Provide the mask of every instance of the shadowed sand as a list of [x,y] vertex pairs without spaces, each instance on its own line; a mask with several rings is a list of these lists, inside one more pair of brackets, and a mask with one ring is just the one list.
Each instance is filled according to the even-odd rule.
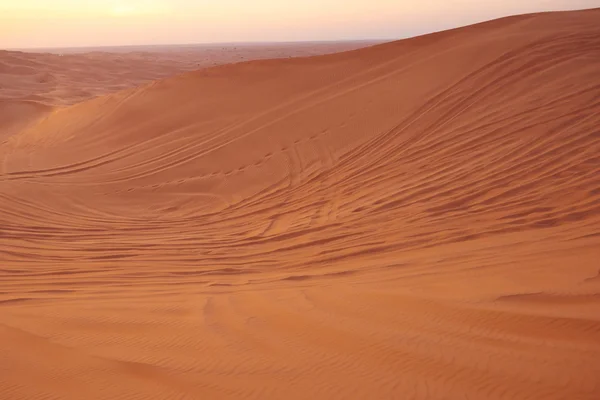
[[[43,109],[39,120],[13,118],[11,132],[0,137],[0,398],[12,399],[560,399],[599,399],[600,391],[600,10],[513,17],[425,36],[332,55],[223,65],[145,84],[66,107]],[[30,103],[11,103],[24,117],[39,112]]]

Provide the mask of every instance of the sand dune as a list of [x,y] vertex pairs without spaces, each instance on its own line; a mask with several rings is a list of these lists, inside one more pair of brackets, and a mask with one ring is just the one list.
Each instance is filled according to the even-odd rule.
[[91,98],[129,88],[158,79],[205,67],[257,59],[282,58],[317,55],[350,50],[376,43],[371,41],[350,41],[345,42],[227,45],[153,46],[129,47],[48,49],[41,52],[0,51],[0,100],[32,100],[55,106],[71,105]]
[[0,100],[0,142],[12,135],[21,131],[52,111],[52,107],[33,101],[20,101]]
[[0,397],[8,399],[242,399],[600,399],[600,10],[520,16],[343,53],[306,58],[255,61],[195,71],[49,111],[32,124],[5,136],[0,149]]

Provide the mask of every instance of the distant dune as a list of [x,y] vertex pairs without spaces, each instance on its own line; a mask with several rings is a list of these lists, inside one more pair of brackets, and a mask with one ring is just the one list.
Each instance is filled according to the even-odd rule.
[[0,143],[12,135],[19,132],[28,126],[34,121],[38,119],[52,111],[52,107],[33,101],[26,100],[18,101],[14,101],[0,100]]
[[282,58],[317,55],[356,49],[377,43],[372,41],[351,41],[343,42],[263,44],[175,46],[140,46],[92,48],[43,49],[38,52],[6,51],[0,50],[0,99],[28,99],[34,95],[39,101],[54,105],[71,105],[91,98],[129,88],[161,78],[169,77],[184,72],[217,65],[259,59]]
[[[301,58],[261,60],[211,67],[103,95],[99,86],[63,85],[54,92],[31,90],[29,96],[45,96],[17,103],[23,116],[0,140],[0,399],[600,399],[600,10],[518,16],[343,53]],[[61,63],[50,71],[27,57],[3,54],[3,67],[32,86],[60,81]],[[130,81],[145,81],[161,63],[128,60]],[[78,82],[99,82],[99,74],[85,67]],[[0,119],[17,114],[0,107]]]

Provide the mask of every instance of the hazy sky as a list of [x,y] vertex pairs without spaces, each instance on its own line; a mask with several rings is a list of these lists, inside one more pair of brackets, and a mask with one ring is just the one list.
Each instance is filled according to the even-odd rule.
[[209,43],[214,42],[285,41],[393,38],[401,38],[507,15],[537,11],[558,10],[599,7],[600,0],[0,0],[0,48],[22,48],[115,45]]

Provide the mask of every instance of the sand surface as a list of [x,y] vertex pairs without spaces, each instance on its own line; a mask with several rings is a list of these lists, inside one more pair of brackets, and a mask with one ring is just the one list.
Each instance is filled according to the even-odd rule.
[[[105,72],[80,71],[80,78],[50,93],[31,83],[29,97],[4,97],[0,119],[7,125],[0,142],[0,399],[600,399],[600,10],[513,17],[446,32],[333,55],[221,65],[93,98],[104,90],[95,83]],[[108,89],[153,77],[161,63],[128,60],[122,70],[136,79],[120,81],[107,71]],[[79,87],[90,99],[68,107]],[[46,61],[22,67],[34,72],[52,68]],[[2,68],[10,68],[14,55],[2,53]]]
[[35,52],[12,51],[0,50],[0,100],[23,101],[33,101],[51,105],[71,105],[101,95],[138,86],[144,83],[171,76],[184,72],[217,65],[242,62],[250,60],[312,56],[356,49],[377,43],[372,41],[351,41],[347,42],[337,42],[274,44],[245,44],[157,46],[45,49]]

